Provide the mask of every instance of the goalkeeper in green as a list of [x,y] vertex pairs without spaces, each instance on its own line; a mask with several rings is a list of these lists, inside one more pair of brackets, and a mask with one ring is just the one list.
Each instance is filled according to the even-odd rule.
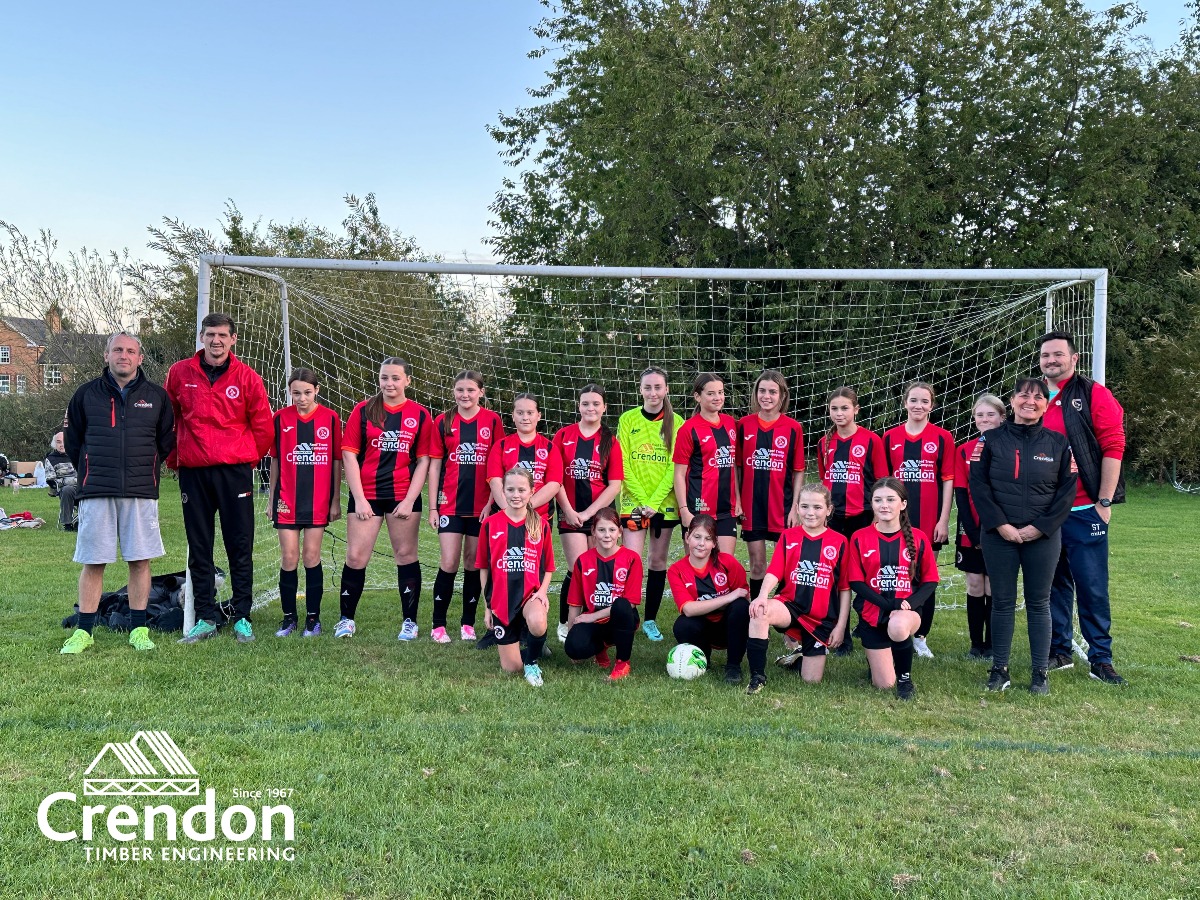
[[624,456],[625,476],[620,497],[619,510],[622,522],[624,546],[640,556],[646,541],[646,533],[650,532],[650,548],[646,584],[644,633],[652,641],[662,641],[662,635],[655,621],[664,591],[672,531],[680,520],[673,485],[672,447],[675,435],[683,422],[682,417],[673,411],[669,397],[666,371],[652,365],[641,373],[639,386],[644,405],[625,412],[619,419],[617,439]]

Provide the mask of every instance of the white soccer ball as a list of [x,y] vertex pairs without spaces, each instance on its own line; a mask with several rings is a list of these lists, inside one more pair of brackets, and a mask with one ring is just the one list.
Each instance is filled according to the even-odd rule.
[[676,645],[668,654],[666,668],[668,675],[673,678],[686,680],[690,680],[700,677],[707,671],[707,660],[702,650],[697,646],[685,643]]

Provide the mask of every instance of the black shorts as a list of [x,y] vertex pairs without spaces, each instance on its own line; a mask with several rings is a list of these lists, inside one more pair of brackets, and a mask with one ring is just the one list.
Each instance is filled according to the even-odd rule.
[[472,537],[479,537],[481,522],[478,517],[472,517],[452,515],[440,515],[438,531],[439,535],[444,533],[461,534]]
[[526,625],[522,611],[518,610],[511,619],[507,626],[503,625],[494,619],[492,631],[498,645],[510,645],[518,643],[522,638],[526,629]]
[[800,618],[801,611],[796,603],[782,601],[791,615],[791,623],[787,626],[781,628],[776,625],[776,630],[785,633],[790,630],[797,629],[801,632],[802,657],[819,657],[827,655],[828,650],[826,644],[809,631]]
[[835,514],[830,517],[828,524],[829,528],[849,539],[855,532],[871,525],[873,521],[873,514],[870,509],[853,516],[847,516]]
[[741,537],[744,542],[770,541],[774,543],[778,543],[782,533],[765,530],[765,529],[750,531],[743,529]]
[[858,624],[853,632],[859,638],[864,650],[890,650],[896,643],[888,636],[886,620],[881,627],[872,626],[860,617]]
[[731,516],[716,519],[716,537],[729,537],[736,538],[737,534],[737,521]]
[[[384,517],[392,514],[401,501],[384,499],[369,499],[368,504],[375,516]],[[347,517],[356,513],[356,504],[352,493],[348,500]],[[413,505],[413,512],[420,512],[422,508],[422,502],[419,496]]]
[[328,523],[316,524],[286,524],[273,523],[274,530],[281,530],[302,531],[310,529],[324,529],[328,527]]
[[960,545],[956,547],[955,566],[958,570],[971,574],[987,575],[986,566],[981,548]]
[[668,521],[663,513],[656,513],[648,523],[643,519],[636,519],[631,516],[621,516],[621,528],[632,531],[649,531],[654,538],[658,538],[664,529],[669,532],[681,524],[677,518]]

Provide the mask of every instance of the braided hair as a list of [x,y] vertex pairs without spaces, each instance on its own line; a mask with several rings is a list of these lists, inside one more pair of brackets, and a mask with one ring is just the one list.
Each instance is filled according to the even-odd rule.
[[910,579],[914,586],[918,583],[920,578],[921,560],[917,552],[916,543],[907,509],[908,497],[904,483],[893,477],[889,476],[878,479],[872,487],[871,492],[872,498],[879,490],[888,489],[893,490],[904,504],[899,513],[899,522],[903,540],[909,556],[910,564]]

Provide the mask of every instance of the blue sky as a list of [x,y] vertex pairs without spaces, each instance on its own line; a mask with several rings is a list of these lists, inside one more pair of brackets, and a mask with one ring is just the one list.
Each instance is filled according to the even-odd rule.
[[[229,197],[249,216],[284,221],[302,218],[335,228],[344,216],[342,194],[376,192],[385,221],[415,238],[424,249],[454,259],[486,257],[487,207],[507,171],[484,127],[528,100],[525,88],[541,84],[546,61],[525,58],[538,41],[529,30],[545,11],[535,0],[472,2],[211,2],[200,4],[118,2],[110,4],[68,2],[7,4],[0,27],[0,217],[30,234],[49,227],[64,248],[129,249],[134,256],[148,256],[146,227],[168,216],[215,230]],[[1148,19],[1143,31],[1159,49],[1175,42],[1185,0],[1145,0]],[[1110,3],[1087,0],[1097,10]]]

